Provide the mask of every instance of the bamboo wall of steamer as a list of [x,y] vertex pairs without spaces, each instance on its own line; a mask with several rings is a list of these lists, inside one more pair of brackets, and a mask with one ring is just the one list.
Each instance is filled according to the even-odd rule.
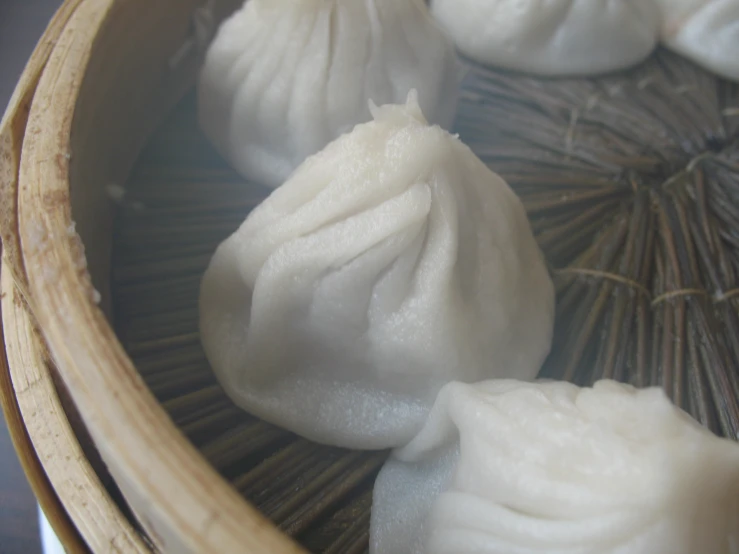
[[[67,0],[53,19],[29,61],[0,127],[0,211],[3,244],[2,307],[5,348],[0,380],[4,410],[27,473],[54,528],[70,552],[85,552],[85,544],[95,552],[146,552],[156,549],[174,552],[297,552],[301,551],[231,489],[182,436],[141,381],[106,320],[113,210],[104,188],[107,184],[123,182],[147,136],[193,83],[201,52],[191,17],[202,4],[194,0]],[[154,544],[135,531],[105,487],[106,474],[85,437],[88,431],[116,482]],[[214,1],[215,25],[238,6],[237,0]],[[78,407],[81,418],[73,416],[73,406]],[[96,289],[103,299],[96,305]]]

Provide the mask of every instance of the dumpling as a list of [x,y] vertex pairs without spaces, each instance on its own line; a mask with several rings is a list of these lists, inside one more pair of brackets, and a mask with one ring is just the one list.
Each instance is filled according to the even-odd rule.
[[283,186],[273,192],[217,250],[202,281],[200,304],[201,338],[212,367],[229,396],[247,411],[317,442],[353,448],[379,449],[405,444],[419,430],[440,388],[450,380],[472,381],[492,377],[534,378],[550,348],[554,313],[554,289],[542,255],[534,239],[522,204],[504,181],[485,166],[462,142],[437,126],[428,125],[412,92],[406,104],[373,108],[374,121],[360,125],[305,162]]
[[687,57],[706,68],[729,79],[739,80],[739,0],[656,0],[662,11],[663,21],[661,40],[669,48]]
[[600,73],[628,67],[645,59],[655,47],[659,36],[660,14],[653,0],[431,0],[432,13],[454,40],[461,52],[480,63],[544,75],[583,75]]
[[419,90],[422,107],[430,120],[446,127],[451,125],[456,109],[460,73],[454,47],[435,23],[422,0],[250,0],[221,26],[207,53],[198,86],[199,118],[201,128],[224,157],[246,178],[274,188],[281,185],[304,159],[356,125],[371,120],[368,100],[379,104],[402,103],[411,89]]
[[378,476],[375,486],[371,525],[371,554],[736,554],[739,550],[739,444],[716,437],[670,403],[660,388],[640,390],[611,381],[600,381],[591,388],[580,388],[565,382],[529,383],[501,380],[473,384],[451,383],[442,389],[424,428],[408,445],[395,451]]

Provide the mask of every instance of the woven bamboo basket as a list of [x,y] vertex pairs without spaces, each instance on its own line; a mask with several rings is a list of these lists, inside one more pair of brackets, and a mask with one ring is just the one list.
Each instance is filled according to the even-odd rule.
[[[242,180],[214,152],[197,127],[192,85],[207,41],[202,25],[216,25],[241,2],[232,0],[201,3],[195,0],[79,0],[65,4],[45,48],[41,44],[20,85],[13,117],[4,119],[3,147],[13,170],[2,176],[3,322],[14,395],[5,395],[17,405],[51,483],[84,542],[95,551],[140,552],[288,552],[366,553],[372,486],[387,452],[353,452],[316,445],[243,413],[231,403],[215,381],[200,345],[196,323],[199,279],[216,247],[269,192]],[[591,79],[539,79],[472,66],[465,80],[455,132],[490,166],[508,180],[524,202],[557,285],[558,301],[555,344],[541,375],[587,384],[603,377],[664,388],[675,402],[716,433],[736,439],[739,421],[739,86],[720,80],[673,54],[658,50],[647,62],[628,72]],[[47,431],[39,431],[33,411],[44,402],[55,408]],[[85,527],[87,493],[97,500],[93,528]],[[69,453],[78,465],[52,461],[54,449]],[[66,441],[47,441],[62,428]],[[65,475],[86,492],[65,485]]]

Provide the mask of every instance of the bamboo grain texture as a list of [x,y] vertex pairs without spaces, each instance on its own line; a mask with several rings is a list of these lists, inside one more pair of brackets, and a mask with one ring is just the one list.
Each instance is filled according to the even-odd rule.
[[127,551],[142,552],[140,536],[131,532],[130,523],[120,512],[96,473],[105,474],[102,463],[96,458],[94,450],[64,390],[57,392],[58,383],[44,358],[46,350],[31,323],[24,304],[27,288],[18,231],[17,194],[21,153],[29,112],[40,78],[59,37],[82,0],[70,0],[61,6],[48,25],[27,63],[0,124],[0,235],[2,242],[2,339],[4,352],[1,357],[2,391],[0,397],[17,453],[32,489],[52,528],[70,553],[85,553],[91,545],[97,550],[115,548],[119,545],[130,546]]
[[[169,60],[189,34],[195,1],[145,1],[83,0],[71,14],[48,57],[31,102],[24,133],[15,194],[4,207],[11,209],[13,225],[3,227],[9,241],[20,246],[17,282],[23,283],[24,298],[46,340],[51,358],[125,499],[155,545],[170,552],[297,552],[301,551],[220,480],[173,426],[162,409],[148,393],[107,323],[107,273],[110,269],[110,244],[111,206],[106,195],[108,183],[121,182],[149,133],[192,81],[198,58],[192,57],[177,68],[168,68]],[[236,7],[232,0],[216,1],[215,12],[221,18]],[[96,304],[102,295],[103,310]]]
[[63,541],[69,552],[103,552],[107,551],[118,552],[145,553],[151,550],[120,509],[100,478],[101,464],[91,464],[92,452],[83,450],[69,421],[65,407],[59,397],[49,366],[51,362],[45,356],[46,350],[28,312],[21,294],[7,271],[3,270],[0,284],[3,291],[2,306],[6,349],[15,398],[37,455],[62,504],[64,513],[69,515],[76,529],[84,540],[85,547],[70,540]]

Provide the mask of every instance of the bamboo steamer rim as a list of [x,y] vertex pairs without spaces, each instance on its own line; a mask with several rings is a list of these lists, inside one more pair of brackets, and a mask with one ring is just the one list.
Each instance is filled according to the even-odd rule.
[[[25,285],[14,279],[20,260],[18,243],[6,227],[18,222],[14,214],[3,213],[3,237],[17,248],[2,253],[7,256],[2,265],[2,316],[0,327],[4,348],[0,361],[0,398],[16,451],[36,497],[55,533],[69,553],[88,552],[88,546],[96,550],[113,548],[133,552],[151,552],[110,497],[85,455],[65,412],[48,365],[46,349],[38,336],[23,300]],[[14,204],[23,135],[31,105],[41,75],[58,38],[80,1],[74,0],[63,5],[51,20],[33,52],[12,97],[0,127],[0,154],[5,161],[0,178],[0,188],[6,207]]]
[[[54,532],[59,538],[68,553],[73,554],[84,553],[88,551],[80,536],[51,484],[37,455],[25,424],[24,419],[15,397],[7,359],[4,348],[0,356],[0,404],[16,454],[38,503],[45,515]],[[0,320],[0,333],[4,331],[2,318]]]
[[[143,383],[100,308],[93,302],[89,277],[79,270],[79,247],[70,236],[71,218],[69,152],[77,99],[101,28],[111,19],[116,9],[133,9],[130,2],[111,0],[68,0],[60,9],[72,12],[44,68],[30,110],[21,159],[17,203],[18,228],[9,230],[20,240],[20,281],[28,283],[27,300],[44,334],[57,367],[113,476],[152,537],[169,552],[304,552],[278,530],[234,491],[184,438]],[[177,3],[169,1],[150,6],[153,11],[177,10]]]
[[[67,511],[62,498],[57,494],[54,480],[50,477],[35,448],[40,439],[38,426],[29,425],[29,414],[24,412],[17,398],[8,351],[13,349],[9,342],[26,330],[22,323],[15,320],[6,310],[5,317],[0,317],[0,337],[3,347],[0,357],[0,401],[11,439],[24,472],[38,503],[53,530],[70,554],[89,552],[88,548]],[[80,0],[74,0],[64,4],[51,19],[29,59],[0,124],[0,179],[0,208],[0,223],[13,225],[17,221],[8,208],[14,202],[23,135],[31,102],[43,70],[57,39]],[[68,438],[71,429],[57,398],[50,399],[47,409],[56,413],[59,418],[44,421],[62,440],[50,441],[50,446],[60,448],[59,454],[61,459],[79,461],[84,472],[95,473],[79,458],[78,449],[69,448],[63,441]],[[18,243],[3,231],[3,239],[10,239],[10,253],[0,242],[0,257],[9,256],[2,265],[4,282],[0,288],[3,304],[12,303],[20,292],[11,281],[9,263],[16,266],[19,259]],[[31,381],[34,389],[44,389],[47,394],[54,386],[47,368],[29,368],[42,371],[38,381]],[[35,419],[38,423],[44,417],[40,413]],[[64,434],[55,432],[65,425]],[[22,373],[27,367],[15,367]],[[70,479],[72,486],[78,485]]]
[[[120,510],[108,493],[79,443],[56,390],[51,370],[46,361],[46,350],[40,339],[22,299],[22,293],[15,285],[8,269],[4,266],[0,282],[3,293],[2,308],[8,379],[6,383],[11,383],[9,405],[15,405],[24,424],[33,449],[56,496],[65,521],[69,521],[75,536],[70,538],[70,530],[53,528],[69,553],[105,551],[112,547],[117,551],[143,554],[151,551]],[[51,519],[60,519],[53,512]]]

